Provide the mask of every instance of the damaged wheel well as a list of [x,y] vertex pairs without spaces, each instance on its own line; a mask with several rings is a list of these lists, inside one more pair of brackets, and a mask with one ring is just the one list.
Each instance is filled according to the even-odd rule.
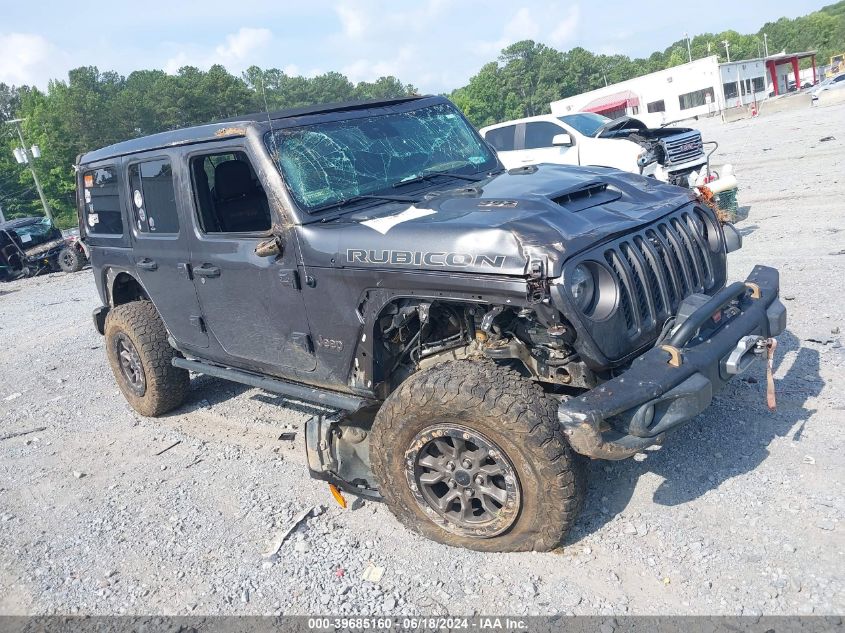
[[[402,298],[393,300],[383,306],[375,319],[371,343],[373,388],[378,397],[384,399],[409,376],[419,370],[445,360],[475,356],[488,358],[512,367],[524,375],[554,388],[561,386],[583,387],[593,383],[594,378],[583,365],[572,347],[575,331],[561,320],[556,312],[542,305],[518,306],[445,299]],[[357,362],[353,376],[359,373],[360,366]],[[367,354],[359,351],[359,358]]]
[[110,281],[109,285],[110,291],[110,302],[113,307],[135,301],[149,299],[149,296],[139,281],[130,274],[126,272],[122,272],[114,273],[110,272],[108,278]]

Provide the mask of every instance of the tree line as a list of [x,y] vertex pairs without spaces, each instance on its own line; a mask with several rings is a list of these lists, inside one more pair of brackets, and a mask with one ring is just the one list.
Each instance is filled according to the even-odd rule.
[[[76,225],[74,165],[78,154],[126,139],[266,110],[275,110],[323,102],[395,97],[416,93],[416,88],[392,76],[355,84],[337,71],[311,77],[290,76],[280,70],[251,67],[237,77],[218,64],[205,71],[187,65],[172,76],[160,70],[138,70],[126,76],[87,66],[70,71],[67,80],[51,80],[46,91],[33,87],[0,85],[0,122],[16,117],[26,119],[23,125],[27,143],[39,145],[43,155],[35,163],[46,195],[61,228]],[[680,40],[646,58],[633,58],[623,55],[598,55],[579,47],[564,52],[529,40],[518,42],[504,49],[498,59],[485,64],[468,82],[448,95],[476,126],[548,112],[551,101],[688,62],[687,40]],[[688,42],[693,60],[715,53],[724,59],[723,40],[729,40],[731,59],[745,59],[763,56],[763,33],[767,34],[770,53],[819,49],[819,63],[825,63],[829,56],[845,51],[845,0],[804,16],[767,23],[755,34],[741,34],[734,31],[698,34]],[[15,162],[11,150],[19,143],[10,125],[0,127],[0,203],[7,218],[42,213],[30,173]]]

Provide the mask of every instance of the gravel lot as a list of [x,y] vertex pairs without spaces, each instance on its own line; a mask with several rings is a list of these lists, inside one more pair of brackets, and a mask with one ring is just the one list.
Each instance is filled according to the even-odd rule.
[[[745,249],[731,256],[730,277],[743,280],[755,262],[778,266],[790,321],[776,353],[779,411],[766,411],[762,366],[721,393],[709,411],[672,436],[665,446],[617,463],[593,462],[586,509],[564,548],[556,553],[488,555],[441,546],[404,531],[383,505],[368,502],[345,511],[333,503],[325,484],[308,479],[302,442],[303,423],[316,408],[208,377],[195,377],[187,404],[161,419],[141,418],[130,410],[116,388],[89,314],[98,302],[89,269],[73,275],[52,275],[0,285],[0,436],[41,427],[42,431],[0,440],[0,613],[11,614],[310,614],[461,614],[484,613],[541,614],[835,614],[845,612],[845,587],[842,419],[845,406],[845,353],[840,343],[845,322],[845,172],[845,105],[782,113],[726,126],[702,121],[705,137],[721,142],[720,159],[734,163],[741,185]],[[270,560],[261,556],[295,515],[316,508]],[[361,579],[369,564],[384,569],[379,583]],[[277,440],[282,430],[298,430],[293,443]]]

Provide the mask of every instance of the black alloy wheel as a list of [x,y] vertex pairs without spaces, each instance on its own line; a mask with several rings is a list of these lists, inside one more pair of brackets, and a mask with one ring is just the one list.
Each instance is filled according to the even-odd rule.
[[417,434],[405,456],[405,471],[407,482],[417,502],[430,518],[452,533],[479,538],[493,537],[507,530],[517,518],[521,503],[521,489],[514,465],[503,451],[490,440],[477,432],[461,426],[444,424],[429,427]]

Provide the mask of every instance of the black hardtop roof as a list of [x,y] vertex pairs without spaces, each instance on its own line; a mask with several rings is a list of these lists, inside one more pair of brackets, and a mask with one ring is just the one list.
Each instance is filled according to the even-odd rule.
[[427,98],[423,96],[415,95],[401,98],[366,100],[311,105],[272,112],[263,112],[244,115],[202,125],[188,127],[127,140],[99,149],[85,153],[79,157],[77,163],[81,165],[119,156],[168,147],[217,140],[233,136],[243,136],[246,132],[235,124],[241,123],[245,124],[266,122],[270,120],[290,119],[305,116],[359,110],[393,105]]
[[38,216],[36,217],[28,217],[16,218],[5,221],[7,222],[0,223],[0,230],[10,230],[43,222],[45,218],[44,216]]

